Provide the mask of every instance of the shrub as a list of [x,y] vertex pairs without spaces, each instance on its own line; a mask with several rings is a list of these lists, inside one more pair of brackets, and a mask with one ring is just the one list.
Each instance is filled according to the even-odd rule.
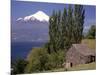
[[63,64],[65,59],[64,55],[65,55],[63,50],[56,51],[58,52],[56,53],[54,52],[50,54],[48,53],[46,48],[36,48],[32,49],[32,50],[29,55],[27,61],[28,59],[28,63],[25,70],[26,73],[39,72],[47,70],[52,70],[56,68],[62,67],[62,63]]
[[37,72],[41,71],[46,70],[46,68],[45,64],[47,63],[48,59],[48,55],[46,54],[48,54],[45,48],[35,48],[35,50],[34,48],[30,54],[29,53],[28,62],[29,62],[26,67],[25,72],[30,72],[28,73],[33,72]]
[[95,39],[96,37],[96,26],[94,25],[92,25],[87,34],[86,38],[91,39]]
[[57,68],[59,68],[63,67],[62,63],[63,64],[65,60],[65,56],[64,51],[60,50],[59,51],[58,50],[56,54],[55,52],[48,55],[48,63],[46,64],[46,68],[47,66],[49,70]]
[[11,75],[16,74],[20,74],[24,73],[24,70],[27,64],[27,63],[28,62],[23,59],[17,59],[16,61],[12,63],[12,69],[13,69],[11,73],[13,74]]

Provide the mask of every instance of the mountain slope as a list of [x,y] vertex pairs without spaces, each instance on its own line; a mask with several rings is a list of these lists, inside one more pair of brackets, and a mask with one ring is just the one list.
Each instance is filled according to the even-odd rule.
[[16,21],[11,22],[12,28],[12,43],[14,41],[15,42],[19,42],[23,41],[26,42],[24,41],[31,42],[29,41],[33,42],[36,41],[34,42],[38,41],[38,42],[42,41],[43,42],[48,40],[48,33],[49,27],[48,29],[49,25],[49,21],[48,23],[49,19],[49,16],[42,11],[39,11],[31,15],[27,16],[26,16],[22,18],[21,17],[16,20]]
[[32,21],[37,20],[41,22],[48,22],[49,20],[49,16],[42,11],[39,11],[34,14],[27,16],[26,16],[23,18],[19,18],[15,21],[23,21],[21,20],[26,21],[30,21],[31,20]]

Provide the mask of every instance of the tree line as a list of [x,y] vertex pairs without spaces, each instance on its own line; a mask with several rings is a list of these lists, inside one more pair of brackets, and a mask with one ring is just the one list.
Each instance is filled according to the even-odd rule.
[[54,10],[49,20],[49,41],[46,46],[47,46],[48,50],[49,53],[56,52],[59,50],[64,49],[62,50],[66,50],[72,45],[70,44],[76,43],[80,43],[82,39],[83,32],[83,28],[85,16],[85,10],[82,5],[75,5],[73,6],[69,5],[68,9],[64,8],[63,12],[59,11],[61,10],[57,11]]

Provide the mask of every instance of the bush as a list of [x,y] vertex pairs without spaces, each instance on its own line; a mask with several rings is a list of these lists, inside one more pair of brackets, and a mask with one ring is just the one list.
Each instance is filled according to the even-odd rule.
[[46,54],[48,54],[45,48],[35,48],[35,50],[34,48],[30,54],[29,53],[28,62],[29,62],[26,67],[25,72],[29,72],[27,73],[34,72],[39,72],[45,70],[46,70],[46,66],[45,66],[48,60],[48,55]]
[[53,69],[62,67],[63,62],[64,63],[65,58],[64,54],[65,55],[63,50],[57,51],[57,53],[55,53],[55,52],[50,54],[48,53],[46,48],[34,48],[31,52],[28,57],[28,62],[29,62],[26,67],[25,71],[26,73],[39,72],[49,70],[53,70]]
[[48,63],[46,65],[50,71],[51,70],[56,68],[60,68],[64,66],[61,64],[63,64],[65,60],[65,56],[64,51],[59,50],[56,54],[55,52],[48,55]]
[[86,38],[91,39],[95,39],[96,37],[96,26],[94,25],[92,25],[87,34]]
[[16,74],[20,74],[24,73],[24,70],[27,64],[27,63],[28,62],[23,59],[17,59],[16,61],[12,63],[12,69],[13,69],[11,73],[13,74],[11,75]]

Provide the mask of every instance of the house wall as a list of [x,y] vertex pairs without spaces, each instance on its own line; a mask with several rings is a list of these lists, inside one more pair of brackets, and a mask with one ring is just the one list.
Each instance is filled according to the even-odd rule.
[[[66,64],[68,65],[67,63],[72,63],[72,66],[79,65],[79,64],[85,64],[86,62],[88,62],[89,58],[87,56],[84,56],[78,52],[76,50],[74,47],[72,47],[68,50],[68,52],[66,53]],[[67,67],[67,66],[66,66]],[[69,67],[69,66],[68,67]]]

